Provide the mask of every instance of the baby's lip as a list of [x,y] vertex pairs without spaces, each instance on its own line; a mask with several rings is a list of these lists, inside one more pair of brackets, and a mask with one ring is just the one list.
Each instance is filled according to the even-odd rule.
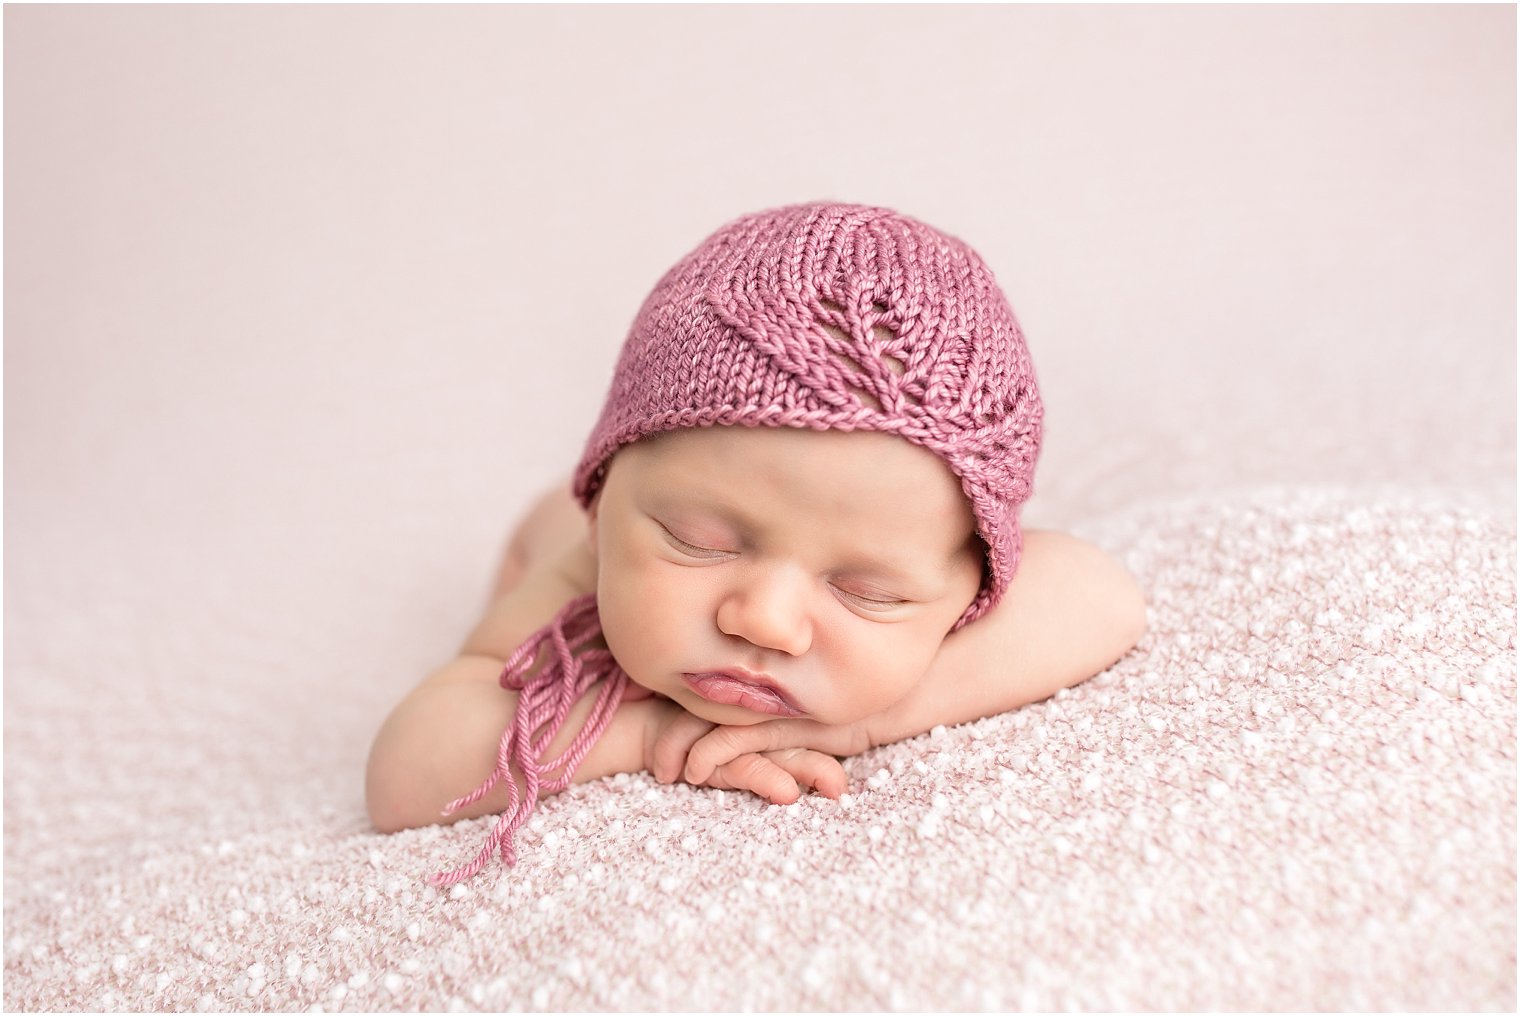
[[804,716],[805,712],[778,681],[768,675],[749,671],[743,668],[729,667],[682,674],[685,683],[704,698],[719,704],[736,705],[755,711],[786,717]]

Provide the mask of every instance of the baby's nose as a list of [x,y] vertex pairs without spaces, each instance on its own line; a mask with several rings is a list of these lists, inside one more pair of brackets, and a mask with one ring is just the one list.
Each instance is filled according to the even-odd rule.
[[806,591],[797,580],[783,569],[771,569],[730,591],[720,603],[717,618],[718,628],[726,634],[741,638],[757,646],[795,656],[805,654],[811,646],[812,626],[806,607]]

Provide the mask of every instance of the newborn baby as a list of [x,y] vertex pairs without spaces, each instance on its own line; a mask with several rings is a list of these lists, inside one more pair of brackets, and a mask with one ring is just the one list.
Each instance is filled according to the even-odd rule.
[[837,798],[848,786],[839,756],[1020,707],[1096,674],[1131,649],[1144,629],[1144,603],[1134,579],[1097,549],[1058,532],[1020,532],[1018,511],[1030,495],[1044,414],[1024,339],[1005,298],[979,256],[958,240],[888,209],[818,202],[756,213],[724,226],[662,277],[636,318],[570,492],[551,492],[514,535],[493,600],[456,659],[427,677],[388,717],[375,740],[366,776],[370,819],[383,831],[500,812],[503,817],[474,861],[433,881],[442,887],[479,872],[494,851],[513,860],[511,836],[541,794],[620,772],[652,771],[657,779],[752,791],[776,803],[792,803],[805,788]]

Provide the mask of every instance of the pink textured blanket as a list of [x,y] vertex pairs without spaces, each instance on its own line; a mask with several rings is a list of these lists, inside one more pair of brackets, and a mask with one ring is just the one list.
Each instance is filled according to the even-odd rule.
[[[87,705],[54,697],[30,654],[8,660],[8,715],[27,715],[7,738],[6,1001],[8,1008],[267,1009],[551,1008],[555,1009],[1318,1008],[1509,1009],[1515,1000],[1515,530],[1509,521],[1449,498],[1304,488],[1144,506],[1094,521],[1079,532],[1116,552],[1147,586],[1152,628],[1134,653],[1093,681],[1018,712],[876,750],[852,760],[849,798],[773,808],[750,796],[618,777],[550,798],[519,835],[521,863],[438,894],[421,880],[475,850],[488,819],[382,837],[367,831],[354,792],[361,742],[294,742],[272,726],[243,722],[293,698],[293,686],[242,690],[223,682],[185,702],[170,743],[146,743],[132,731],[165,723],[153,687],[100,680]],[[63,744],[84,766],[46,761]]]

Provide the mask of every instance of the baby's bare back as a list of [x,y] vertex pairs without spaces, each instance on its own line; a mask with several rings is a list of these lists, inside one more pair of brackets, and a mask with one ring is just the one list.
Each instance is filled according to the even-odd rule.
[[[558,558],[575,542],[586,540],[588,531],[588,518],[570,492],[568,479],[543,493],[513,529],[499,567],[493,591],[493,599],[514,587],[532,569],[543,561]],[[592,591],[589,585],[584,591]]]

